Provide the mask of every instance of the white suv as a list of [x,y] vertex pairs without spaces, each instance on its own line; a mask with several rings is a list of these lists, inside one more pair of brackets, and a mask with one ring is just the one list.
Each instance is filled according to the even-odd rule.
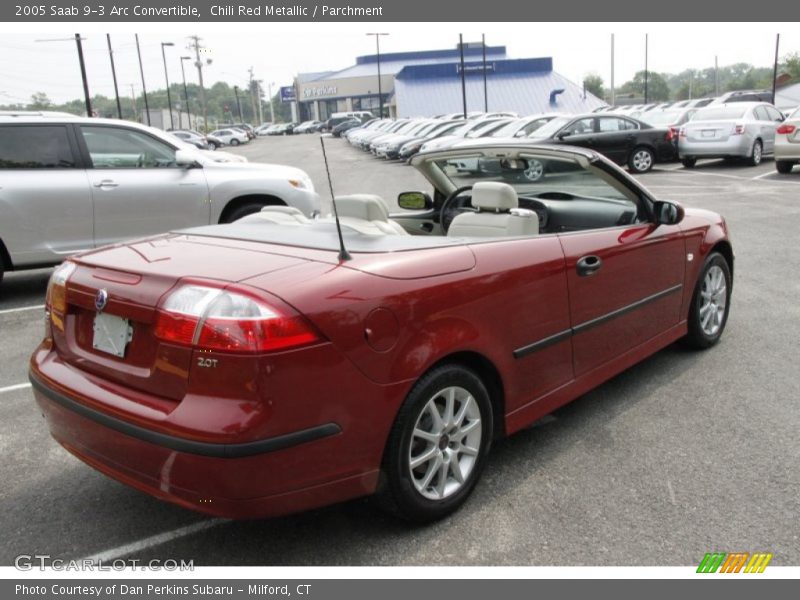
[[61,113],[0,113],[0,280],[5,271],[34,268],[58,263],[72,253],[124,240],[199,225],[231,222],[270,204],[296,207],[309,217],[319,212],[320,200],[307,173],[295,167],[256,163],[216,162],[200,151],[156,129],[125,121],[74,117]]

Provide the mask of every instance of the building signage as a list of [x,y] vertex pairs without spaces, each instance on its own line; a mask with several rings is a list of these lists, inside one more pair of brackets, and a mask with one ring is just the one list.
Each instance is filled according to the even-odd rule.
[[285,86],[280,88],[280,99],[282,103],[286,103],[295,101],[296,99],[295,89],[294,86]]
[[[464,71],[466,74],[475,73],[480,73],[484,71],[484,65],[481,63],[469,63],[464,65]],[[495,71],[495,63],[487,63],[485,66],[485,70],[487,73],[491,73]],[[460,75],[461,73],[461,65],[457,63],[456,66],[456,73]]]
[[326,96],[336,95],[337,91],[337,87],[333,86],[325,85],[326,86],[310,87],[303,89],[303,97],[306,99],[315,98],[319,97]]

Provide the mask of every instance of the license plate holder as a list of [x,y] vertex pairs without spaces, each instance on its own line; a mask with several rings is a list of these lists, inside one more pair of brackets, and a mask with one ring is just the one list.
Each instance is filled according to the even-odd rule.
[[124,358],[127,345],[132,338],[133,333],[133,329],[128,320],[117,316],[104,313],[96,313],[93,325],[93,348],[100,351],[120,358]]
[[716,137],[715,136],[717,131],[713,130],[702,130],[702,136],[706,138]]

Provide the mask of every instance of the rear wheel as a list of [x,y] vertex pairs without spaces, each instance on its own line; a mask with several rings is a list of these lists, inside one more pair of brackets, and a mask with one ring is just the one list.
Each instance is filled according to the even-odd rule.
[[779,160],[775,162],[777,172],[783,174],[787,174],[791,172],[794,165],[794,161],[783,161]]
[[230,145],[233,146],[238,146],[240,142],[239,141],[238,139],[234,138],[232,140],[231,138]]
[[390,434],[385,453],[383,468],[385,478],[379,497],[385,507],[396,515],[412,521],[427,522],[442,518],[459,508],[469,496],[481,474],[491,443],[493,428],[492,408],[487,390],[480,378],[470,370],[455,363],[436,368],[421,378],[409,394],[399,412]]
[[705,349],[717,343],[723,332],[726,324],[729,312],[732,280],[730,269],[726,259],[719,252],[713,252],[707,258],[696,284],[689,315],[688,326],[689,331],[684,340],[686,345],[700,349]]
[[655,162],[655,157],[652,150],[643,146],[641,146],[634,149],[631,153],[627,162],[630,170],[635,173],[645,173],[652,169]]
[[697,160],[696,158],[685,158],[681,160],[682,165],[686,168],[690,169],[695,167]]
[[751,166],[757,166],[761,163],[762,159],[763,149],[761,140],[756,140],[753,145],[750,155],[747,160],[747,164]]

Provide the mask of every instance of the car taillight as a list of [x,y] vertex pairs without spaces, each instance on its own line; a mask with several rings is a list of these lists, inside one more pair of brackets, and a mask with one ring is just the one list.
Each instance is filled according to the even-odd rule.
[[794,125],[788,124],[782,124],[776,129],[776,133],[781,134],[791,134],[795,132],[796,128]]
[[745,130],[745,126],[741,124],[736,124],[732,132],[733,135],[739,135],[744,134]]
[[669,128],[665,137],[665,141],[669,142],[675,139],[679,136],[679,129],[676,127],[669,127]]
[[195,347],[199,349],[251,353],[284,350],[320,342],[321,337],[304,318],[287,307],[278,308],[239,291],[190,284],[182,286],[170,294],[159,309],[155,329],[155,336],[165,341]]
[[69,262],[65,262],[55,269],[51,276],[47,286],[45,307],[46,313],[46,337],[49,333],[48,327],[50,323],[62,331],[64,330],[64,319],[67,310],[66,289],[67,281],[74,271],[76,267],[75,263]]
[[679,131],[679,137],[685,138],[686,136],[687,138],[687,132],[685,127],[681,127]]

